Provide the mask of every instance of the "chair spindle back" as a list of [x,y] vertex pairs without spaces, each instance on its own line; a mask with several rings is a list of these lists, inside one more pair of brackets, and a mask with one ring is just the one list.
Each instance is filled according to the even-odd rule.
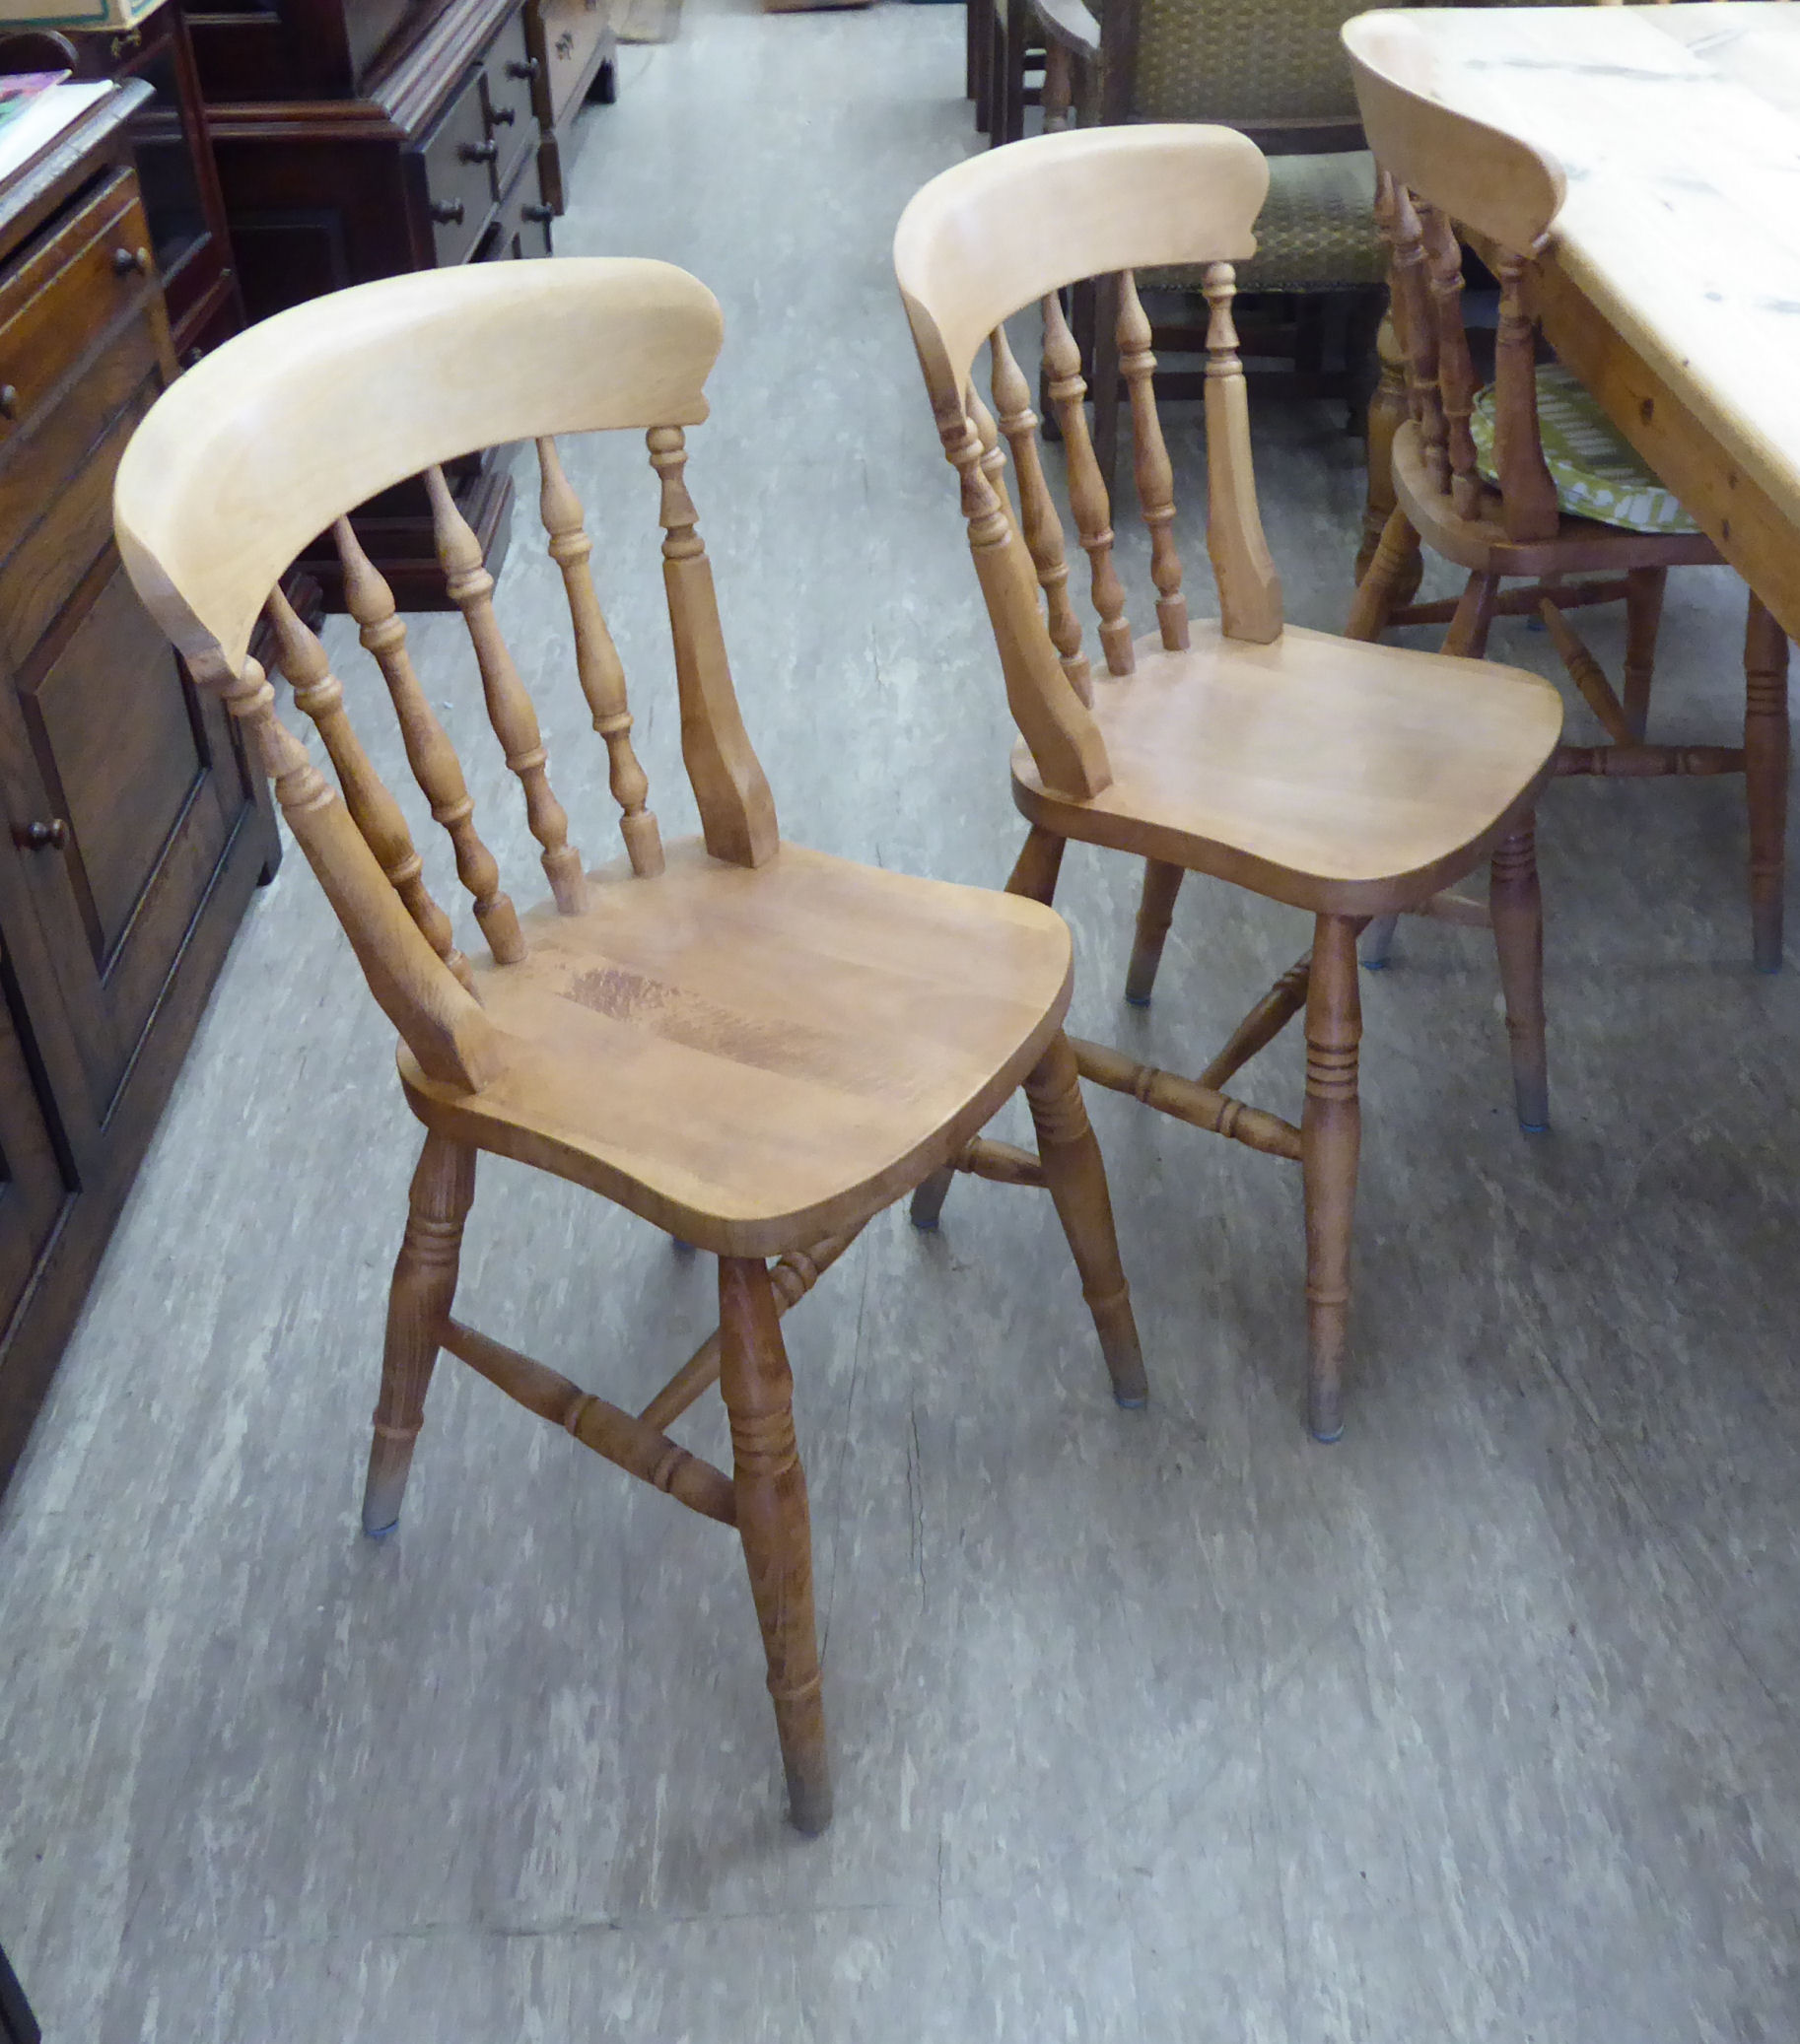
[[[499,1067],[499,1047],[480,1003],[480,975],[456,945],[451,917],[430,891],[403,810],[363,750],[323,647],[283,596],[278,579],[311,535],[330,523],[343,571],[345,601],[385,683],[409,766],[450,851],[496,967],[524,959],[526,934],[481,835],[459,759],[416,672],[391,590],[354,534],[346,509],[414,473],[424,478],[448,592],[469,632],[490,725],[515,778],[557,911],[573,917],[588,907],[591,886],[550,779],[537,714],[501,630],[479,541],[458,508],[443,464],[477,447],[529,439],[537,445],[540,517],[569,601],[577,678],[600,740],[632,875],[654,878],[664,859],[645,773],[635,754],[624,671],[590,576],[591,539],[555,444],[558,433],[641,428],[659,486],[658,518],[687,768],[711,853],[738,864],[761,864],[778,846],[774,806],[737,710],[696,511],[686,485],[684,426],[706,418],[704,388],[722,334],[717,303],[692,277],[658,262],[565,261],[420,275],[358,288],[270,320],[218,351],[170,389],[142,424],[120,467],[114,505],[121,551],[141,594],[202,682],[218,689],[258,749],[294,832],[345,926],[376,996],[429,1075],[475,1089]],[[339,783],[335,792],[274,712],[274,693],[246,648],[259,609],[265,614],[298,706],[315,723]],[[248,501],[242,479],[273,473],[293,487]]]
[[1435,98],[1431,50],[1403,12],[1359,16],[1343,31],[1363,121],[1378,167],[1377,221],[1390,248],[1391,296],[1396,336],[1406,363],[1409,409],[1419,433],[1426,476],[1464,517],[1478,515],[1484,494],[1470,428],[1476,379],[1461,305],[1463,282],[1458,223],[1479,237],[1501,289],[1494,356],[1494,459],[1503,530],[1517,543],[1554,537],[1558,520],[1555,489],[1544,458],[1537,417],[1537,336],[1524,286],[1531,259],[1545,244],[1566,188],[1560,167],[1526,143],[1455,110]]
[[[1111,776],[1089,708],[1095,687],[1072,594],[1064,528],[1049,488],[1028,387],[1006,334],[1005,319],[1033,302],[1042,306],[1045,393],[1061,430],[1069,498],[1108,675],[1132,673],[1135,647],[1116,561],[1112,507],[1089,432],[1079,352],[1061,304],[1063,287],[1090,276],[1106,279],[1099,299],[1113,309],[1134,431],[1134,473],[1150,554],[1160,644],[1170,651],[1189,646],[1189,619],[1177,547],[1174,472],[1155,403],[1150,329],[1134,281],[1138,268],[1203,263],[1212,314],[1208,337],[1209,547],[1226,635],[1268,644],[1281,632],[1280,584],[1263,536],[1251,465],[1246,393],[1231,312],[1236,263],[1255,254],[1253,224],[1268,187],[1268,168],[1254,145],[1229,129],[1147,125],[1057,133],[978,157],[938,176],[910,202],[895,237],[896,269],[945,454],[960,475],[971,547],[999,647],[1012,713],[1046,786],[1079,797],[1097,793]],[[971,380],[981,347],[988,350],[997,429]],[[1016,522],[1004,488],[1003,438],[1019,477]]]

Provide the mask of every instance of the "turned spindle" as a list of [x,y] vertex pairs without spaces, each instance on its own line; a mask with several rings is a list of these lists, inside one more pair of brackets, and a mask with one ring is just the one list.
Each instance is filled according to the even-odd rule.
[[1210,307],[1206,375],[1209,515],[1208,544],[1217,585],[1221,624],[1226,637],[1267,645],[1280,638],[1282,626],[1281,587],[1263,531],[1256,495],[1245,381],[1232,311],[1236,276],[1232,264],[1221,262],[1207,265],[1202,288]]
[[1044,474],[1038,433],[1039,420],[1031,407],[1029,386],[1010,350],[1004,325],[996,328],[991,337],[992,385],[1001,431],[1010,447],[1018,483],[1020,527],[1046,599],[1049,632],[1072,686],[1085,705],[1092,702],[1092,679],[1078,617],[1071,600],[1064,529]]
[[650,459],[660,485],[658,521],[664,532],[661,550],[679,695],[683,760],[699,806],[706,847],[713,857],[753,868],[773,856],[779,846],[779,830],[771,792],[744,727],[725,647],[710,563],[697,529],[697,511],[687,487],[685,436],[679,427],[657,427],[646,435]]
[[571,614],[579,678],[596,731],[607,745],[610,789],[621,810],[621,832],[634,873],[651,877],[663,871],[664,861],[658,824],[646,807],[650,784],[631,743],[632,722],[623,667],[597,599],[590,569],[591,541],[586,532],[582,505],[566,478],[553,438],[536,441],[541,475],[540,513],[552,557],[560,568]]
[[1121,373],[1128,385],[1134,433],[1134,471],[1142,517],[1149,533],[1151,545],[1151,578],[1158,593],[1156,606],[1161,642],[1166,650],[1185,649],[1189,644],[1188,614],[1182,591],[1183,572],[1172,530],[1176,513],[1173,472],[1163,437],[1154,394],[1155,362],[1150,324],[1141,303],[1132,271],[1121,272],[1121,300],[1117,328]]
[[277,584],[269,596],[266,611],[295,701],[318,730],[336,772],[346,807],[396,893],[435,951],[472,993],[476,989],[468,961],[454,945],[450,920],[425,886],[421,861],[396,799],[369,762],[344,707],[343,691],[320,642],[296,613]]
[[1055,292],[1043,299],[1045,388],[1063,435],[1071,505],[1076,523],[1078,541],[1089,558],[1091,599],[1098,617],[1102,649],[1109,672],[1117,676],[1132,673],[1135,663],[1130,626],[1124,615],[1126,597],[1111,556],[1114,542],[1109,496],[1092,445],[1084,403],[1086,383],[1080,373],[1080,354]]
[[567,843],[568,819],[548,783],[547,759],[534,710],[497,624],[492,598],[494,579],[485,568],[479,540],[457,509],[441,467],[426,471],[437,548],[451,601],[462,614],[475,651],[491,725],[524,796],[528,829],[541,848],[542,864],[558,909],[565,915],[581,914],[587,904],[587,889],[579,853]]
[[421,686],[408,649],[406,630],[397,613],[391,589],[359,543],[347,517],[337,519],[332,531],[342,570],[346,605],[358,625],[362,645],[378,661],[392,702],[409,765],[436,821],[450,839],[459,880],[471,898],[477,922],[497,963],[514,965],[525,957],[525,945],[514,905],[500,887],[499,865],[473,825],[473,809],[456,753]]
[[1460,246],[1449,219],[1438,208],[1422,206],[1419,210],[1421,225],[1427,288],[1436,331],[1438,387],[1445,431],[1445,451],[1453,509],[1460,516],[1473,517],[1479,512],[1482,488],[1471,425],[1476,383],[1461,307],[1463,281]]

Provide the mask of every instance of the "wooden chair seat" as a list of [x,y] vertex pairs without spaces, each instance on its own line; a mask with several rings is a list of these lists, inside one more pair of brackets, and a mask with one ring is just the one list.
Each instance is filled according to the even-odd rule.
[[1435,482],[1419,425],[1410,420],[1396,431],[1393,446],[1393,472],[1396,500],[1418,538],[1437,554],[1470,573],[1530,579],[1571,574],[1622,577],[1634,570],[1717,564],[1721,557],[1703,532],[1644,534],[1559,511],[1554,533],[1541,539],[1521,541],[1508,538],[1499,490],[1484,487],[1474,516],[1458,512],[1453,499]]
[[1076,802],[1047,792],[1022,743],[1013,754],[1014,800],[1029,821],[1068,836],[1225,878],[1316,914],[1369,916],[1428,896],[1466,874],[1547,775],[1563,719],[1557,690],[1524,671],[1344,640],[1289,625],[1271,646],[1225,638],[1214,621],[1194,621],[1190,648],[1166,651],[1154,634],[1137,642],[1135,672],[1095,683],[1093,711],[1115,778],[1096,796]]
[[398,1060],[409,1101],[427,1126],[469,1146],[513,1157],[588,1187],[712,1254],[766,1258],[865,1220],[962,1148],[1036,1064],[1067,1009],[1071,984],[1070,934],[1054,912],[1011,896],[866,867],[788,843],[754,871],[712,860],[694,839],[668,848],[666,870],[626,887],[602,884],[622,874],[598,873],[588,910],[566,917],[549,901],[520,918],[527,953],[517,965],[474,964],[478,994],[504,1042],[502,1069],[476,1094],[427,1076],[403,1046]]

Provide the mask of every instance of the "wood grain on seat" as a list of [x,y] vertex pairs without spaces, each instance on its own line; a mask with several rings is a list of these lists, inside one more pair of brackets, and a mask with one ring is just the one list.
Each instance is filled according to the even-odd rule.
[[1114,776],[1100,794],[1078,804],[1047,793],[1022,743],[1014,753],[1015,799],[1025,817],[1071,836],[1218,875],[1314,913],[1372,915],[1464,875],[1529,787],[1547,776],[1562,722],[1557,690],[1528,672],[1352,642],[1289,626],[1272,647],[1225,638],[1215,622],[1196,620],[1189,649],[1166,652],[1152,635],[1138,641],[1134,673],[1098,683],[1092,705]]
[[1024,1079],[1062,1019],[1072,983],[1070,934],[1055,913],[1014,897],[866,867],[789,844],[755,871],[721,864],[690,841],[669,847],[663,874],[622,887],[595,873],[591,907],[572,918],[545,904],[520,918],[528,952],[519,966],[476,966],[477,990],[505,1045],[500,1073],[474,1095],[430,1079],[403,1050],[400,1067],[416,1113],[459,1140],[531,1163],[602,1193],[700,1247],[731,1256],[768,1256],[865,1219],[954,1154]]

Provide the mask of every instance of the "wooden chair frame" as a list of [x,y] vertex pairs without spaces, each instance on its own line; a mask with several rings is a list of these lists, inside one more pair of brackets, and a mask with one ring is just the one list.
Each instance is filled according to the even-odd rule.
[[[1753,959],[1759,970],[1778,970],[1782,951],[1788,732],[1786,637],[1752,591],[1745,638],[1746,708],[1741,745],[1650,744],[1646,737],[1657,635],[1669,569],[1721,562],[1704,534],[1638,534],[1562,513],[1541,444],[1537,405],[1538,339],[1533,311],[1533,260],[1548,243],[1565,191],[1561,167],[1524,143],[1445,106],[1430,96],[1426,50],[1403,14],[1365,16],[1346,28],[1345,40],[1380,172],[1377,214],[1392,252],[1392,323],[1406,375],[1407,419],[1391,440],[1395,501],[1360,579],[1346,633],[1374,640],[1390,625],[1448,624],[1443,649],[1480,658],[1494,615],[1539,615],[1576,688],[1608,735],[1605,745],[1561,745],[1556,763],[1558,777],[1746,776]],[[1478,248],[1501,288],[1494,353],[1494,485],[1480,476],[1470,423],[1478,382],[1462,318],[1462,238]],[[1627,616],[1622,695],[1565,617],[1568,610],[1623,599]],[[1468,572],[1463,592],[1454,601],[1412,601],[1421,542]],[[1383,964],[1394,928],[1391,917],[1369,930],[1364,963]]]
[[[363,1513],[372,1535],[396,1523],[436,1358],[442,1349],[630,1473],[739,1533],[761,1626],[794,1823],[811,1833],[829,1821],[831,1796],[812,1604],[810,1531],[779,1316],[808,1291],[874,1214],[943,1165],[1050,1191],[1071,1244],[1120,1402],[1143,1402],[1142,1366],[1099,1158],[1061,1023],[1069,989],[1068,933],[1055,921],[995,922],[1004,898],[878,873],[781,843],[769,787],[740,716],[686,472],[685,429],[707,418],[705,384],[722,339],[719,306],[698,281],[660,262],[566,259],[431,272],[361,287],[261,322],[177,382],[142,424],[118,470],[115,505],[119,548],[137,588],[202,683],[218,691],[253,741],[296,837],[340,918],[375,996],[397,1029],[407,1103],[427,1127],[394,1274]],[[1020,1008],[990,1022],[951,1111],[897,1109],[899,1136],[864,1135],[856,1171],[829,1158],[819,1197],[724,1198],[696,1162],[657,1179],[635,1161],[651,1138],[612,1148],[583,1137],[566,1099],[534,1100],[518,1031],[540,956],[555,970],[559,933],[594,914],[655,919],[672,898],[691,919],[722,899],[727,939],[751,904],[823,868],[832,886],[866,885],[921,919],[963,917],[979,959],[1015,937]],[[719,1259],[720,1328],[640,1412],[628,1412],[452,1316],[460,1242],[483,1147],[588,1186]],[[626,858],[605,871],[586,871],[549,780],[536,715],[495,620],[492,579],[444,480],[443,463],[475,447],[528,440],[538,445],[541,518],[568,594],[578,678],[605,752]],[[588,568],[591,545],[555,444],[558,434],[643,430],[657,481],[685,766],[700,812],[705,846],[663,847],[632,742],[624,674]],[[521,916],[502,888],[451,745],[415,671],[391,592],[356,540],[344,511],[409,475],[425,475],[450,597],[467,622],[491,725],[519,787],[552,901]],[[392,698],[410,767],[445,832],[492,962],[470,963],[426,880],[402,811],[362,749],[323,648],[280,594],[279,576],[322,528],[335,531],[349,607]],[[265,610],[298,703],[321,734],[341,795],[283,722],[248,642]],[[667,1428],[716,1381],[730,1417],[734,1466],[728,1474],[674,1443]],[[1038,1154],[980,1139],[979,1128],[1021,1082],[1040,1137]],[[724,1100],[753,1060],[708,1047]],[[870,1126],[859,1064],[847,1125]],[[847,1029],[861,1056],[867,1027],[854,1016]],[[589,1063],[577,1090],[601,1092]],[[632,1087],[656,1083],[640,1058]],[[949,978],[979,984],[965,962]]]
[[[1427,871],[1350,885],[1163,824],[1146,798],[1113,799],[1114,770],[1100,724],[1101,692],[1142,664],[1187,653],[1193,642],[1173,533],[1175,485],[1153,399],[1154,354],[1131,272],[1140,267],[1204,262],[1210,311],[1207,417],[1210,554],[1218,589],[1218,643],[1264,647],[1300,665],[1345,644],[1283,629],[1280,581],[1263,536],[1252,469],[1244,378],[1232,323],[1233,265],[1254,253],[1253,224],[1267,188],[1267,166],[1253,143],[1228,128],[1181,124],[1103,128],[1047,135],[947,170],[911,201],[896,232],[895,266],[942,446],[959,477],[969,540],[1022,747],[1014,755],[1014,799],[1032,827],[1007,889],[1050,903],[1069,837],[1145,854],[1145,876],[1126,997],[1148,999],[1183,871],[1204,870],[1314,911],[1314,946],[1259,1002],[1197,1080],[1161,1072],[1104,1045],[1074,1043],[1080,1074],[1185,1122],[1303,1166],[1308,1251],[1309,1426],[1324,1441],[1341,1432],[1351,1216],[1358,1146],[1356,937],[1369,916],[1437,897],[1443,883],[1492,855],[1491,918],[1501,966],[1520,1121],[1530,1128],[1547,1124],[1539,911],[1530,815],[1561,720],[1553,690],[1525,676],[1523,771],[1470,838]],[[1083,411],[1084,381],[1059,293],[1099,272],[1117,273],[1119,361],[1130,393],[1138,499],[1151,541],[1158,634],[1134,644],[1113,557],[1112,511]],[[1073,599],[1064,531],[1046,481],[1028,390],[1005,334],[1005,317],[1033,302],[1043,307],[1045,382],[1061,428],[1079,545],[1087,556],[1105,676],[1090,668]],[[1306,1016],[1306,1103],[1301,1125],[1248,1106],[1220,1089],[1302,1009]],[[935,1226],[950,1178],[942,1173],[915,1196],[914,1221]],[[970,380],[982,346],[990,351],[995,420]],[[1018,479],[1016,510],[1005,485],[1004,438]]]

